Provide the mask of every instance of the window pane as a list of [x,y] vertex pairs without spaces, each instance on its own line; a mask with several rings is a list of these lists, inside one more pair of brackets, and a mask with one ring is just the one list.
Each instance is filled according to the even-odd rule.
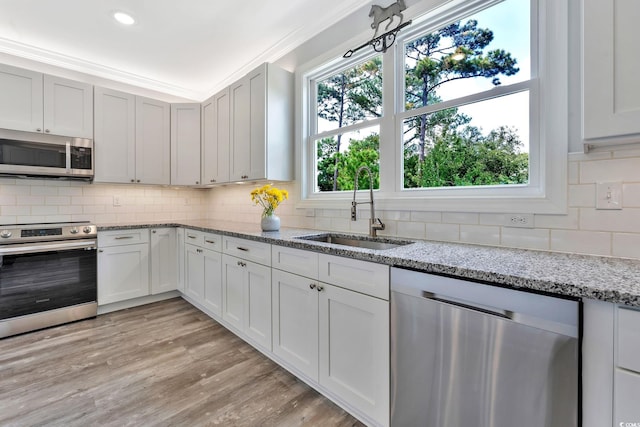
[[[316,192],[353,190],[355,173],[360,166],[365,165],[371,169],[373,176],[373,189],[379,188],[379,126],[372,127],[331,137],[316,140],[317,155],[316,160]],[[369,189],[369,179],[363,172],[358,181],[358,189]]]
[[335,74],[317,83],[317,134],[382,116],[382,57],[378,56],[362,64]]
[[507,0],[462,20],[453,23],[439,30],[405,43],[405,109],[409,110],[485,91],[499,84],[512,84],[530,79],[530,6],[528,1],[516,0]]
[[414,188],[489,185],[528,184],[529,157],[529,93],[526,91],[450,109],[446,109],[410,118],[403,122],[404,178],[404,188]]

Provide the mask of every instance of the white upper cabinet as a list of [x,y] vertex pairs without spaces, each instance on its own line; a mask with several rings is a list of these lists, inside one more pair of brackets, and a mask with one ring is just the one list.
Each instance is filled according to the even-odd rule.
[[88,84],[52,76],[6,65],[0,64],[0,127],[14,130],[45,133],[57,135],[87,138],[93,138],[93,87]]
[[96,152],[95,169],[95,182],[157,184],[166,185],[170,184],[170,104],[109,89],[95,87],[95,148]]
[[231,141],[230,148],[230,181],[269,179],[286,181],[293,179],[293,74],[270,64],[265,63],[230,87],[230,137]]
[[93,139],[93,86],[91,85],[48,75],[44,75],[44,132],[59,135]]
[[583,43],[583,136],[587,144],[607,141],[620,142],[640,134],[640,86],[637,79],[637,71],[640,67],[640,57],[637,53],[637,48],[640,43],[640,36],[637,30],[637,19],[640,14],[640,3],[636,0],[584,0]]
[[230,96],[229,88],[226,88],[209,99],[202,104],[202,139],[201,143],[202,182],[204,185],[229,182],[230,176],[229,158],[230,140]]
[[200,185],[200,168],[201,108],[201,104],[171,104],[171,185]]
[[95,87],[95,138],[94,142],[95,150],[95,182],[102,182],[125,183],[135,180],[136,167],[135,160],[135,96],[125,93],[99,87]]
[[3,128],[23,131],[42,132],[43,122],[43,77],[41,73],[31,71],[0,64],[0,106],[0,127]]
[[170,122],[170,104],[157,100],[141,97],[136,97],[136,148],[135,152],[136,166],[136,182],[147,184],[154,184],[169,185],[171,176]]

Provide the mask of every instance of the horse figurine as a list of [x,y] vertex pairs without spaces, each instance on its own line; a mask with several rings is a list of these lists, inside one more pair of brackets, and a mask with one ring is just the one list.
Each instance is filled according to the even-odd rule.
[[387,7],[383,7],[376,5],[372,5],[369,15],[369,17],[373,17],[373,22],[370,28],[375,29],[374,38],[376,37],[380,24],[386,20],[390,20],[386,26],[384,30],[388,30],[392,23],[395,15],[400,18],[400,23],[397,25],[402,25],[403,17],[402,11],[406,9],[406,6],[403,0],[397,0],[396,2]]

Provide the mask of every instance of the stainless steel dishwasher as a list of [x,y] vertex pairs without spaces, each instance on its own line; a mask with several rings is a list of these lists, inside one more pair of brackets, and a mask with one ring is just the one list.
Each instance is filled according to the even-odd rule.
[[396,427],[576,427],[580,421],[579,395],[580,385],[580,302],[397,268],[391,268],[391,426]]

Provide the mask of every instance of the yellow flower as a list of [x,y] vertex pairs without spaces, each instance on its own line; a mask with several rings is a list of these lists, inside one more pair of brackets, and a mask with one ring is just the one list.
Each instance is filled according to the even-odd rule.
[[262,217],[273,215],[274,212],[278,205],[289,197],[287,190],[275,188],[268,184],[250,191],[251,199],[256,205],[261,205],[263,208]]

